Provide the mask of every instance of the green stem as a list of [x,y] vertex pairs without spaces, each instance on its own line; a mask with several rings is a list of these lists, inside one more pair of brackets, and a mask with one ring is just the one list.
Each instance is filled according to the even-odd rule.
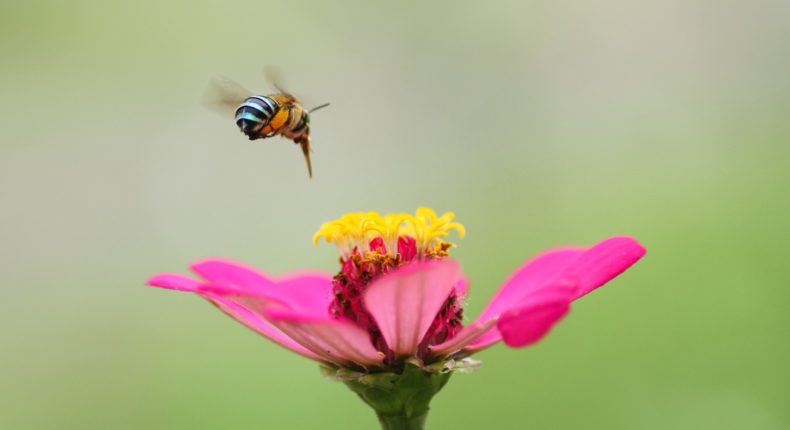
[[384,430],[424,430],[427,416],[427,412],[419,416],[409,417],[404,414],[398,415],[389,415],[377,414],[382,428]]

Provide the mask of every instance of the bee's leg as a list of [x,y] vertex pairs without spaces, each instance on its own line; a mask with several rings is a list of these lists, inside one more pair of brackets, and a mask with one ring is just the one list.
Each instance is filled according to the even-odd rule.
[[311,149],[310,144],[310,140],[309,136],[304,136],[295,142],[300,145],[307,165],[308,173],[309,177],[312,178],[312,167],[310,155]]

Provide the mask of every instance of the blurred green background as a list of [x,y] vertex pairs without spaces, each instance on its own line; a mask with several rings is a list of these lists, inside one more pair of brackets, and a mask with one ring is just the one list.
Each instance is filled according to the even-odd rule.
[[[787,245],[790,238],[790,3],[782,1],[652,0],[461,2],[169,2],[0,2],[0,257],[3,281],[0,298],[0,429],[57,429],[376,428],[375,415],[342,385],[321,378],[317,366],[256,336],[195,297],[142,286],[155,272],[184,270],[188,262],[211,255],[243,260],[275,275],[306,267],[335,271],[336,249],[311,244],[311,235],[322,222],[352,210],[409,211],[420,205],[455,211],[469,232],[455,253],[473,284],[467,315],[473,318],[512,269],[537,251],[560,244],[589,244],[614,233],[636,235],[650,251],[643,261],[608,286],[574,304],[572,313],[540,345],[517,351],[500,345],[478,355],[485,365],[474,375],[456,375],[433,403],[430,428],[629,429],[777,429],[790,427],[790,280]],[[270,91],[261,71],[270,64],[285,71],[288,87],[308,106],[331,100],[332,106],[313,115],[315,180],[308,181],[299,149],[282,139],[247,142],[231,121],[205,110],[198,102],[211,73],[225,74],[260,92]]]

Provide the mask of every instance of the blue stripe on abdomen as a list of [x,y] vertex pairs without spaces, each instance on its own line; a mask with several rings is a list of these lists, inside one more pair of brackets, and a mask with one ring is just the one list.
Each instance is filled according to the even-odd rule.
[[242,120],[246,120],[251,121],[257,123],[263,123],[267,121],[262,118],[254,112],[249,110],[242,110],[236,113],[236,121]]

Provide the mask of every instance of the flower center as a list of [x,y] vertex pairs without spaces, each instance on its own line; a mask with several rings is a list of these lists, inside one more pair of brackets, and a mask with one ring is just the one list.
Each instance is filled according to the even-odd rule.
[[[313,239],[316,244],[322,238],[338,247],[341,252],[340,263],[341,269],[333,280],[334,299],[330,306],[330,313],[336,317],[348,319],[367,330],[375,347],[386,354],[390,362],[396,358],[386,344],[375,322],[363,303],[363,294],[368,285],[378,277],[392,270],[418,260],[446,258],[454,245],[444,239],[454,229],[461,238],[465,235],[465,229],[460,223],[452,221],[456,216],[449,211],[438,217],[432,209],[421,207],[413,215],[404,213],[380,215],[375,212],[364,212],[349,213],[335,220],[323,224]],[[438,313],[419,348],[418,356],[426,359],[429,345],[440,343],[455,336],[462,327],[463,312],[461,290],[454,290]]]
[[361,252],[378,250],[369,246],[376,239],[380,239],[376,246],[384,245],[383,249],[385,254],[395,256],[399,251],[401,238],[410,238],[414,243],[414,250],[420,257],[444,246],[446,251],[449,246],[441,238],[448,236],[451,231],[456,230],[461,238],[465,236],[465,229],[460,223],[452,221],[456,217],[451,211],[439,216],[430,208],[420,207],[414,215],[404,213],[380,215],[376,212],[358,212],[346,214],[338,219],[323,224],[313,238],[314,245],[322,238],[338,246],[344,258],[350,256],[356,249]]

